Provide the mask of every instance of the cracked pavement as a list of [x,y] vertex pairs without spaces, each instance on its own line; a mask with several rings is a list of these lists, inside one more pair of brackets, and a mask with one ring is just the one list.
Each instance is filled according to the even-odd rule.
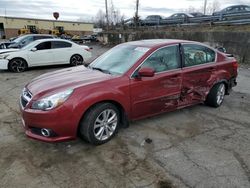
[[[229,188],[233,187],[250,188],[250,75],[250,69],[242,66],[239,71],[238,86],[234,88],[230,96],[226,96],[224,103],[220,108],[215,109],[202,104],[131,123],[129,129],[121,129],[116,137],[108,143],[97,147],[88,144],[79,139],[69,142],[50,144],[32,140],[26,137],[22,128],[18,105],[20,92],[28,81],[44,73],[63,68],[63,67],[48,67],[32,69],[24,73],[16,74],[5,71],[0,71],[0,163],[0,183],[1,187],[91,187],[194,187],[198,188],[209,187]],[[95,57],[108,49],[100,46],[94,46],[93,52]],[[144,140],[148,138],[152,139],[151,144]]]

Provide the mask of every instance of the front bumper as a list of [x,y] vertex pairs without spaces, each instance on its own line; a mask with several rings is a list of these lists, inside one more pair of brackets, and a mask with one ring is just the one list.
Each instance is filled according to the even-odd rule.
[[[71,110],[66,107],[63,106],[63,105],[53,110],[49,111],[45,111],[35,110],[27,108],[23,108],[21,103],[20,105],[20,109],[22,117],[22,121],[24,129],[25,129],[25,134],[29,137],[38,140],[46,142],[58,142],[71,140],[76,139],[77,135],[78,122],[74,121],[76,120],[72,114]],[[49,129],[53,131],[53,133],[50,137],[46,137],[41,134],[41,129]]]
[[0,70],[8,70],[8,66],[9,60],[5,59],[0,59]]

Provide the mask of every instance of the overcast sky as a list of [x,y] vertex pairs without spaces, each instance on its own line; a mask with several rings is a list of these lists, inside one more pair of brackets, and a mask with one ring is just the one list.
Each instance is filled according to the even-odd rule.
[[[60,13],[59,20],[80,20],[91,21],[91,19],[95,17],[96,13],[101,9],[105,12],[105,0],[0,0],[0,15],[5,15],[10,16],[23,17],[34,18],[49,19],[53,19],[52,13],[56,11]],[[179,12],[186,10],[190,7],[195,7],[193,8],[199,9],[203,6],[204,0],[140,0],[140,5],[139,12],[140,16],[144,17],[151,14],[157,14],[165,16],[168,16],[174,13]],[[114,7],[117,9],[128,18],[134,16],[135,6],[135,0],[113,0]],[[231,5],[238,4],[245,4],[250,5],[250,0],[218,0],[221,9]],[[213,2],[215,0],[208,0],[208,4]],[[107,0],[110,2],[112,0]]]

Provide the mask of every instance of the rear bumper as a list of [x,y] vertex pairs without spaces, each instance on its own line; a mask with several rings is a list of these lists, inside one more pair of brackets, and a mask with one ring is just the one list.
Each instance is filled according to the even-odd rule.
[[8,70],[8,66],[9,60],[5,59],[0,59],[0,70]]

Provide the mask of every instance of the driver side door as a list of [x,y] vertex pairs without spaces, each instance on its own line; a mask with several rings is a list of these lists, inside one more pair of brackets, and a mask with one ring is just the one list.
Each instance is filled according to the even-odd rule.
[[54,57],[53,53],[51,49],[51,42],[49,41],[45,41],[47,42],[42,42],[35,46],[36,50],[34,51],[30,50],[28,53],[28,58],[30,67],[31,66],[35,66],[50,65],[54,64]]
[[[176,109],[178,106],[178,102],[180,98],[182,78],[181,71],[180,56],[179,49],[179,45],[172,45],[174,46],[165,47],[157,50],[149,57],[137,68],[135,72],[131,77],[130,83],[131,101],[132,115],[132,119],[138,119],[149,116]],[[139,70],[142,67],[147,67],[155,69],[155,75],[152,77],[140,77],[137,75]]]

